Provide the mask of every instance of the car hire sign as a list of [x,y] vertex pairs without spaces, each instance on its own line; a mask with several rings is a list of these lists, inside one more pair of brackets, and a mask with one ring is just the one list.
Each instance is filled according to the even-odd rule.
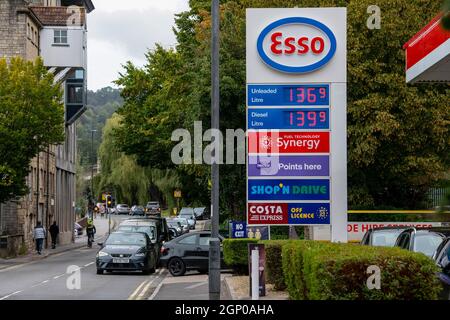
[[247,9],[246,43],[247,85],[247,225],[270,225],[330,225],[332,230],[332,240],[347,242],[347,203],[346,84],[347,80],[346,39],[346,8],[294,8],[290,9]]

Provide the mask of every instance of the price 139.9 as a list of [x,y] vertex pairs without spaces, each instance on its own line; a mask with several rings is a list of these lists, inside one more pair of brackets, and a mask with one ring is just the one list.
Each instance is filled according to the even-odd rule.
[[323,111],[325,110],[319,111],[315,110],[307,111],[304,110],[298,111],[295,110],[285,111],[285,125],[288,125],[289,127],[301,129],[325,129],[329,127],[329,122],[328,111]]

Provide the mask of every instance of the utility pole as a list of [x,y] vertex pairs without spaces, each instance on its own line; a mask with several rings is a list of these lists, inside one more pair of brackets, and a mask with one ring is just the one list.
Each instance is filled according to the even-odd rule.
[[[214,153],[212,156],[211,179],[212,184],[211,193],[211,203],[212,207],[211,212],[211,219],[212,233],[210,242],[209,257],[209,300],[220,300],[220,285],[221,281],[220,274],[221,269],[220,262],[219,218],[219,150],[214,149]],[[219,23],[220,17],[219,4],[219,0],[212,0],[211,10],[212,22],[211,79],[212,90],[211,109],[211,129],[216,130],[220,130],[219,122],[220,116],[220,106],[219,101],[220,97],[219,86]],[[215,141],[215,134],[213,138]]]

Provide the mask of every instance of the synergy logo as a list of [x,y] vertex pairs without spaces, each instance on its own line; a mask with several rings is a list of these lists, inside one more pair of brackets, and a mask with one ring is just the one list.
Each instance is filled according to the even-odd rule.
[[333,57],[336,51],[336,38],[332,31],[324,24],[316,20],[304,17],[289,17],[274,22],[264,28],[257,40],[257,49],[261,58],[268,66],[282,72],[291,73],[305,73],[314,71],[326,65]]
[[329,153],[330,147],[329,132],[279,132],[272,131],[268,132],[248,132],[248,143],[249,153]]
[[330,195],[329,188],[330,183],[328,179],[306,180],[265,180],[248,180],[248,196],[249,200],[329,200]]

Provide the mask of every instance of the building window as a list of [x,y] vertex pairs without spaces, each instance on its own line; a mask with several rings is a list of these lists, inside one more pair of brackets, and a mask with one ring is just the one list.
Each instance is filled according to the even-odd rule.
[[67,30],[54,30],[54,44],[66,44],[68,43]]
[[84,92],[82,84],[67,84],[67,103],[70,104],[83,104],[83,92]]

